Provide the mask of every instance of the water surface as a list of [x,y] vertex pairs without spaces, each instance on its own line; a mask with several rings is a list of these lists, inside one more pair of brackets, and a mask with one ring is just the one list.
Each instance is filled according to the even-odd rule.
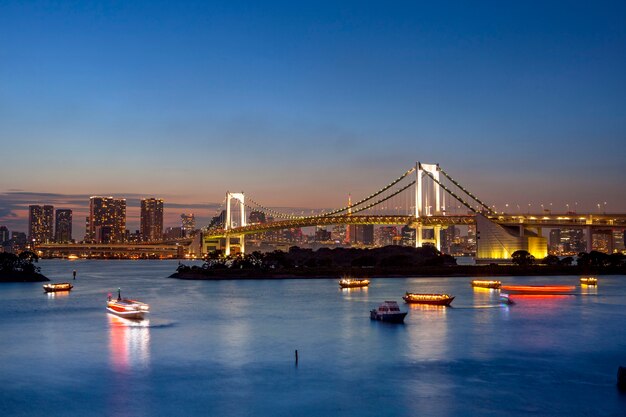
[[[504,277],[503,283],[577,285],[575,296],[517,297],[515,306],[500,305],[497,291],[472,289],[469,278],[373,278],[369,289],[339,290],[336,280],[185,281],[166,278],[176,269],[177,261],[81,261],[41,260],[42,272],[54,282],[71,281],[72,270],[78,270],[74,290],[68,294],[46,295],[39,283],[0,284],[0,330],[0,414],[15,416],[160,416],[183,415],[276,416],[502,416],[548,415],[553,416],[626,416],[626,396],[615,389],[617,366],[626,366],[626,276],[600,276],[598,288],[578,286],[578,277]],[[409,312],[404,326],[369,321],[369,310],[384,300],[400,300],[406,290],[418,292],[447,292],[456,296],[451,308],[400,306]],[[148,320],[133,323],[106,313],[105,298],[120,287],[123,295],[149,303],[152,311]],[[299,361],[296,367],[294,350],[298,349]]]

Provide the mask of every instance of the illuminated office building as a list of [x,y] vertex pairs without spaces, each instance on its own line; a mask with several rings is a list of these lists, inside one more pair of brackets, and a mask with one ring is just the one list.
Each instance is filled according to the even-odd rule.
[[120,243],[125,240],[126,224],[126,200],[109,197],[103,197],[95,196],[90,198],[90,209],[86,237],[86,241],[94,243]]
[[41,205],[29,205],[29,229],[28,238],[29,242],[34,244],[45,243],[49,243],[53,241],[53,206],[49,205],[39,206]]
[[72,210],[68,209],[57,209],[55,219],[55,242],[60,243],[66,243],[72,241]]
[[195,217],[193,213],[189,214],[181,214],[181,225],[182,233],[183,237],[188,237],[192,235],[194,233],[196,225],[195,222]]
[[148,198],[148,199],[141,199],[140,228],[140,232],[142,237],[142,241],[159,241],[163,239],[163,199]]

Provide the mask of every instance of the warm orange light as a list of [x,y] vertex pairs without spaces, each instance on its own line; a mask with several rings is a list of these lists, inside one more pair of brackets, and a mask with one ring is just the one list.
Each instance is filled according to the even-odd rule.
[[555,285],[547,285],[543,286],[539,285],[509,285],[500,287],[502,290],[518,294],[558,294],[567,293],[571,292],[575,290],[575,286]]
[[470,282],[473,287],[492,288],[500,288],[501,286],[501,281],[493,280],[474,280]]

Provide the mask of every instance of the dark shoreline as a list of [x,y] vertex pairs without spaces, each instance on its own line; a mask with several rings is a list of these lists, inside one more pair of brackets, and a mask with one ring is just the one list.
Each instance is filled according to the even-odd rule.
[[342,276],[388,278],[429,277],[489,277],[512,276],[573,276],[596,275],[626,275],[626,267],[612,267],[596,268],[592,267],[536,265],[530,266],[502,265],[458,265],[456,266],[425,266],[409,268],[335,268],[331,269],[303,268],[283,269],[276,271],[249,269],[230,270],[226,269],[203,269],[199,268],[188,271],[174,273],[168,277],[185,280],[241,280],[270,279],[274,280],[287,279],[337,279]]

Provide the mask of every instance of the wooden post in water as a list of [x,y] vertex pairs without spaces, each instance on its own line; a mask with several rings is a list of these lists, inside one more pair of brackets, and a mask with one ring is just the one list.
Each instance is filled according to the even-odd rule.
[[619,366],[618,368],[617,377],[617,383],[618,389],[621,391],[625,391],[626,393],[626,367]]
[[295,363],[297,367],[298,364],[298,351],[296,348],[295,353]]

